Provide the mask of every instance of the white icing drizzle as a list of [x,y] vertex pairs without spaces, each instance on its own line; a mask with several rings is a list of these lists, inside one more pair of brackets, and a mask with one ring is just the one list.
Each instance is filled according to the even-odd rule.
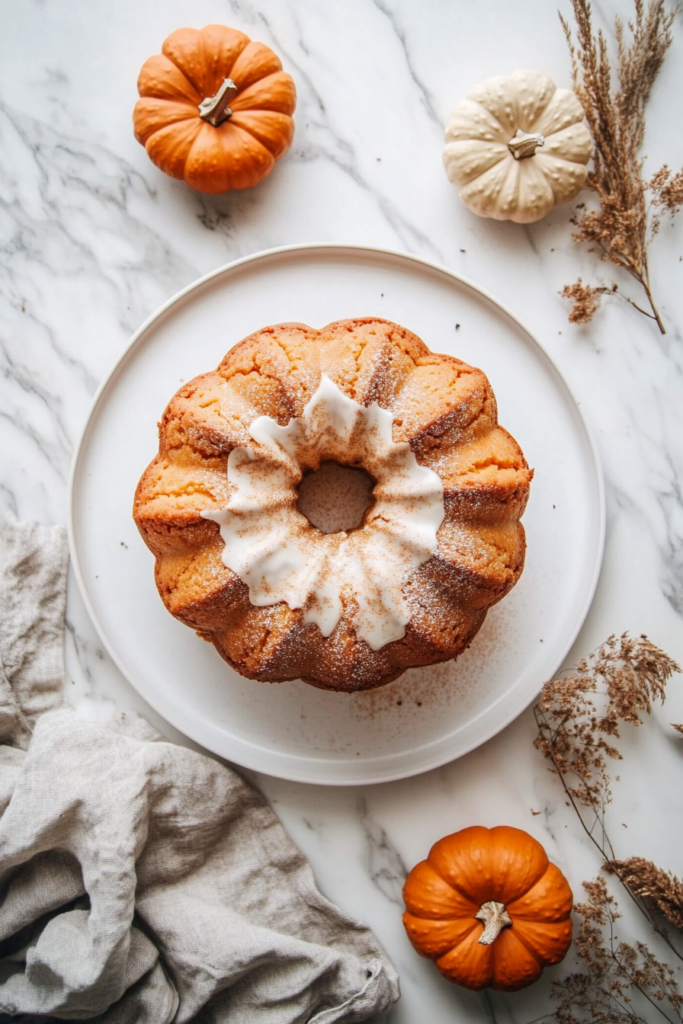
[[[375,650],[403,637],[410,616],[402,588],[407,576],[437,551],[437,531],[444,517],[443,486],[437,473],[419,465],[409,445],[392,441],[392,414],[375,403],[365,408],[346,395],[325,375],[301,416],[282,426],[269,416],[257,417],[249,429],[258,447],[238,447],[229,454],[227,473],[233,492],[225,509],[201,514],[219,523],[224,546],[222,561],[248,585],[251,604],[258,607],[284,602],[292,609],[304,608],[304,621],[317,623],[324,637],[330,636],[344,612],[350,613],[357,636]],[[361,527],[348,533],[323,534],[312,526],[297,508],[297,489],[303,470],[316,469],[326,460],[361,466],[377,480],[373,493],[375,501]]]

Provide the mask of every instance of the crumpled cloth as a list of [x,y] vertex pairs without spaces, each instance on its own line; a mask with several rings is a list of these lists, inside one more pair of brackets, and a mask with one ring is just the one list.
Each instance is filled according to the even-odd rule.
[[48,1019],[96,1020],[105,1024],[161,1024],[195,1021],[199,1024],[329,1024],[364,1020],[387,1009],[398,997],[397,974],[371,930],[341,913],[317,891],[308,862],[290,840],[267,802],[235,773],[207,757],[162,740],[141,718],[121,716],[109,726],[91,722],[63,703],[63,622],[67,552],[62,529],[25,525],[0,516],[0,1020],[19,1014],[25,1023]]

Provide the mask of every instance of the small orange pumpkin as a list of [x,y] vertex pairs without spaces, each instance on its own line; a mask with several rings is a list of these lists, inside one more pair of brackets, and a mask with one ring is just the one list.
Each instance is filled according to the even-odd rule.
[[541,845],[525,831],[503,825],[491,829],[475,825],[439,840],[432,848],[427,859],[416,865],[408,876],[403,892],[407,910],[402,918],[409,938],[419,955],[433,959],[444,977],[469,989],[493,988],[512,992],[536,981],[544,967],[562,961],[571,943],[573,894],[564,875],[551,863]]
[[151,160],[164,172],[183,181],[200,192],[218,193],[251,187],[267,176],[292,142],[294,127],[292,116],[297,98],[292,77],[283,71],[279,57],[263,43],[253,42],[241,31],[219,25],[208,25],[200,30],[185,28],[173,32],[163,43],[162,53],[149,58],[142,67],[138,80],[139,99],[134,109],[134,129],[137,140],[144,145]]

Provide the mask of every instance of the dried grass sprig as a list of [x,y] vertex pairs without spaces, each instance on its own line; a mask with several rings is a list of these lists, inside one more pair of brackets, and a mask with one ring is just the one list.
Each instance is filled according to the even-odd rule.
[[616,860],[608,861],[605,866],[606,870],[612,871],[640,897],[656,907],[677,929],[683,930],[683,882],[671,873],[663,871],[650,861],[639,857],[633,857],[623,861]]
[[[575,910],[582,918],[576,940],[576,949],[585,966],[585,971],[573,973],[552,985],[552,995],[556,1001],[551,1014],[547,1016],[561,1024],[583,1024],[588,1021],[598,1024],[651,1024],[654,1015],[672,1023],[682,1020],[683,997],[679,991],[675,974],[668,965],[659,961],[643,942],[629,943],[617,939],[616,924],[620,917],[617,901],[609,894],[604,877],[582,883],[588,895],[587,902],[576,904]],[[636,1006],[634,998],[639,996],[640,1007]],[[641,1016],[641,1009],[647,1012],[647,1016]]]
[[673,673],[680,670],[676,662],[642,635],[636,639],[625,633],[619,637],[611,636],[598,650],[582,661],[571,675],[551,680],[543,686],[540,698],[534,710],[539,730],[535,745],[553,764],[552,770],[562,777],[571,801],[593,810],[596,819],[587,830],[592,839],[611,795],[608,759],[621,759],[621,754],[610,740],[619,738],[619,722],[642,725],[641,715],[651,713],[655,701],[664,701],[666,683]]
[[[647,298],[650,312],[626,295],[626,300],[643,314],[655,320],[662,334],[666,332],[650,288],[647,245],[659,230],[663,211],[673,217],[683,203],[683,170],[672,176],[666,163],[648,182],[642,178],[643,160],[639,153],[645,136],[645,107],[672,40],[671,29],[676,14],[661,0],[651,0],[646,9],[644,0],[634,0],[635,17],[627,23],[631,38],[628,42],[623,21],[615,17],[616,63],[613,69],[607,40],[601,28],[594,32],[590,0],[571,0],[575,19],[576,44],[569,23],[560,15],[571,56],[573,87],[582,105],[594,143],[593,164],[586,185],[597,194],[598,209],[579,204],[572,220],[576,227],[574,241],[585,242],[600,252],[601,258],[625,270],[641,285]],[[602,295],[619,289],[582,285],[580,280],[560,293],[575,302],[569,320],[578,324],[589,321],[599,306]]]
[[[601,856],[601,867],[615,876],[656,933],[680,961],[683,957],[668,935],[659,914],[679,928],[683,920],[683,882],[643,858],[617,859],[606,825],[606,813],[612,797],[609,761],[623,759],[617,745],[622,724],[641,725],[656,703],[665,701],[667,680],[680,669],[674,660],[643,636],[634,639],[626,633],[619,637],[612,636],[571,673],[545,683],[534,711],[539,731],[534,744],[549,761],[584,829]],[[553,984],[554,1008],[542,1019],[564,1024],[618,1024],[636,1022],[647,1024],[656,1017],[672,1023],[683,1022],[683,1000],[674,971],[642,942],[631,944],[618,939],[614,926],[620,915],[616,899],[609,893],[603,876],[584,884],[589,900],[574,907],[582,919],[575,948],[585,968]]]

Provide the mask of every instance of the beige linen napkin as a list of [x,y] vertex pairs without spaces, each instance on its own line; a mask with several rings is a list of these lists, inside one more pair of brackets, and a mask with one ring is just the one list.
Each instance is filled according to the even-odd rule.
[[316,889],[309,864],[287,836],[267,802],[235,773],[206,757],[162,740],[142,719],[122,717],[108,727],[90,722],[62,703],[64,593],[67,556],[62,529],[28,526],[0,517],[0,1018],[96,1020],[108,1024],[160,1024],[195,1021],[199,1024],[327,1024],[362,1021],[388,1008],[399,997],[396,972],[371,931],[334,908]]

